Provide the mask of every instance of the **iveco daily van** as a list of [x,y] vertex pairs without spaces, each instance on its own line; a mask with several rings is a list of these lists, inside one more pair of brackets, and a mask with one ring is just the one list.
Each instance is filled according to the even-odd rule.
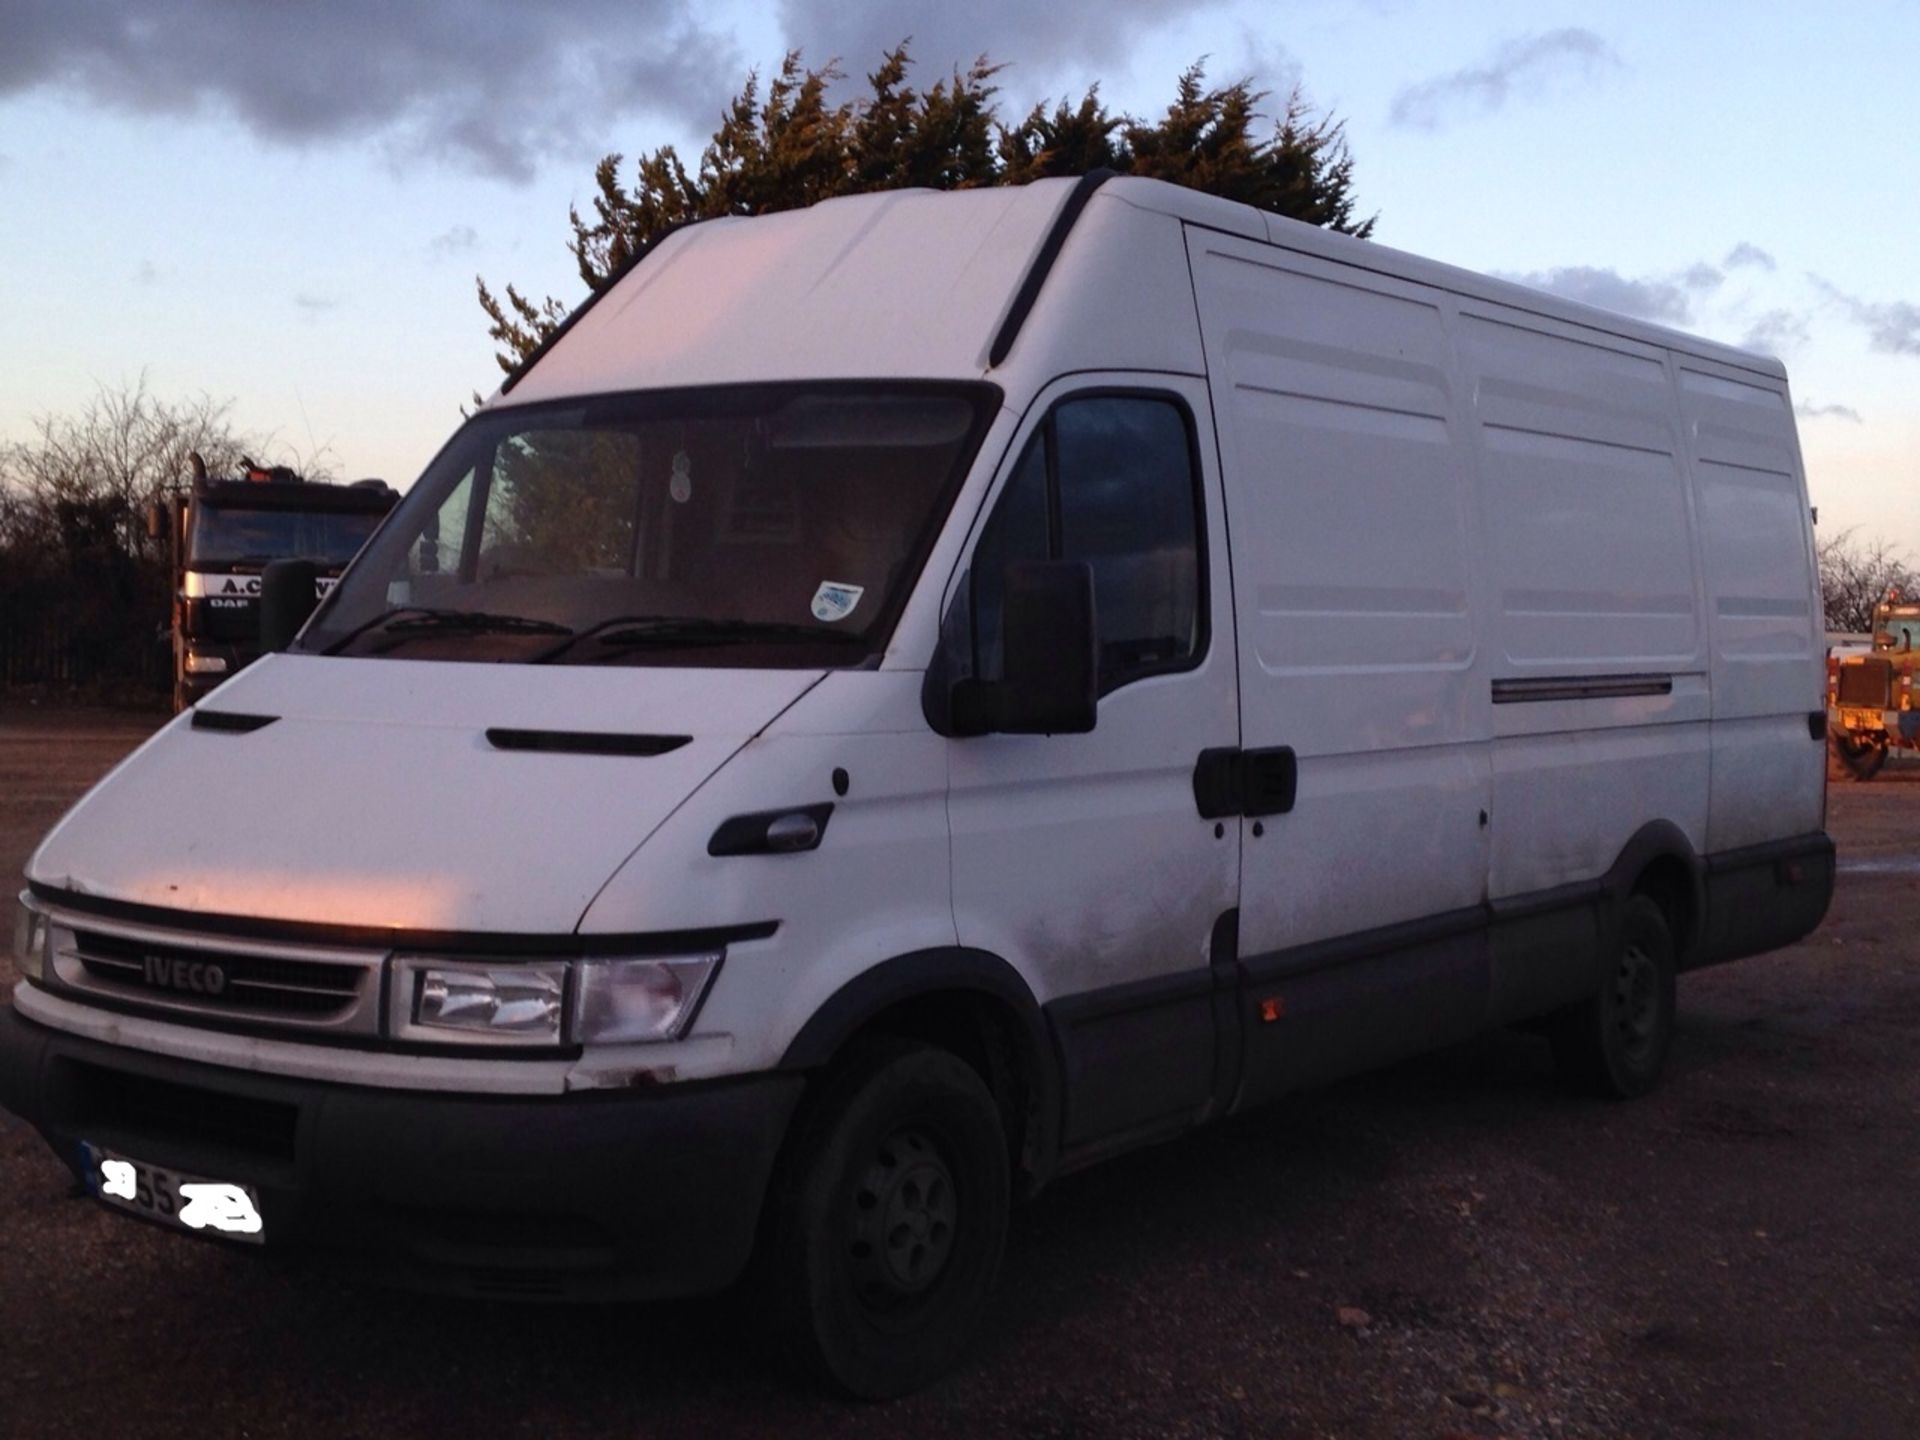
[[846,1391],[896,1394],[949,1364],[982,1314],[1014,1197],[1069,1169],[1306,1086],[1511,1022],[1542,1021],[1568,1073],[1623,1097],[1654,1083],[1672,1035],[1676,973],[1792,942],[1828,905],[1819,606],[1801,461],[1780,365],[1161,183],[1098,176],[993,191],[879,194],[674,232],[594,302],[449,441],[293,642],[160,731],[71,810],[30,860],[13,1007],[0,1024],[0,1094],[108,1206],[229,1243],[316,1248],[411,1283],[523,1297],[666,1296],[725,1286],[755,1255],[801,1352]]

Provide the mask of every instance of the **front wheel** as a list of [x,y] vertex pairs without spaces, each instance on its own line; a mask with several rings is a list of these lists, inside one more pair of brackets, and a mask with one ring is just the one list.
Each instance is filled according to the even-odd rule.
[[769,1270],[786,1339],[805,1367],[836,1390],[863,1399],[891,1398],[921,1387],[953,1364],[978,1326],[1000,1262],[1009,1221],[1009,1158],[999,1108],[978,1072],[949,1052],[914,1043],[890,1042],[870,1047],[833,1075],[802,1123],[776,1201]]
[[1634,1098],[1649,1092],[1660,1078],[1671,1042],[1676,1008],[1676,948],[1664,912],[1650,897],[1636,893],[1624,907],[1615,951],[1596,995],[1559,1016],[1551,1033],[1556,1063],[1563,1076],[1580,1090],[1607,1098]]
[[1884,743],[1876,743],[1870,739],[1855,740],[1846,732],[1836,732],[1834,738],[1834,751],[1842,767],[1857,781],[1871,780],[1885,763],[1889,747]]

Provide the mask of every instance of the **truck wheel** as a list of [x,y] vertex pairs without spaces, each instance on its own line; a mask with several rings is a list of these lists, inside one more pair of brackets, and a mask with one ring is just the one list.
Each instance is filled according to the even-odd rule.
[[1635,1098],[1650,1091],[1658,1081],[1670,1047],[1676,1007],[1676,949],[1663,910],[1648,896],[1636,894],[1629,899],[1622,914],[1618,944],[1597,994],[1559,1017],[1551,1032],[1556,1063],[1563,1077],[1584,1093],[1619,1099]]
[[1836,734],[1834,742],[1835,752],[1845,770],[1857,781],[1871,780],[1886,762],[1888,746],[1867,741],[1856,742],[1844,734]]
[[980,1075],[949,1052],[918,1044],[891,1041],[868,1048],[835,1075],[801,1126],[775,1205],[769,1275],[784,1337],[804,1367],[833,1389],[858,1398],[884,1400],[920,1388],[953,1364],[976,1329],[999,1266],[1009,1219],[1009,1159],[998,1107]]

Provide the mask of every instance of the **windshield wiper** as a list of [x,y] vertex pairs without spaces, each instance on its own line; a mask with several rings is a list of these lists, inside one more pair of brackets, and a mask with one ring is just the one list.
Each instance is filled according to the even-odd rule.
[[646,647],[700,646],[734,644],[770,640],[857,644],[865,643],[859,634],[814,625],[728,618],[646,615],[619,616],[599,623],[532,658],[532,664],[554,659],[581,642],[591,638],[615,652]]
[[383,611],[328,645],[321,653],[333,656],[367,632],[376,628],[384,629],[399,642],[414,635],[437,633],[512,633],[572,635],[570,627],[554,622],[507,614],[414,606],[402,606]]

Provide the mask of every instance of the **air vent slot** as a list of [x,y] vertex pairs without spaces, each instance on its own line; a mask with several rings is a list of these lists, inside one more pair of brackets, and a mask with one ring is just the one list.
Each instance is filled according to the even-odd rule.
[[690,743],[690,736],[563,731],[511,728],[490,728],[485,732],[487,740],[494,748],[503,750],[649,757],[669,753]]
[[275,722],[280,717],[217,711],[195,708],[191,722],[191,728],[198,730],[233,733],[246,733],[258,730]]

